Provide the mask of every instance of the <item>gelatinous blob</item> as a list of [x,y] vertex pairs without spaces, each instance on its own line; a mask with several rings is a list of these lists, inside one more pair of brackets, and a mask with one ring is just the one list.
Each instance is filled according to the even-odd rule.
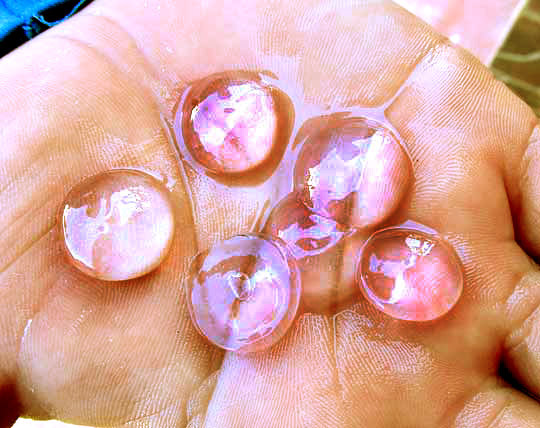
[[242,352],[258,351],[269,347],[282,337],[291,324],[298,308],[301,287],[298,269],[296,263],[283,244],[274,239],[260,235],[250,234],[235,236],[196,256],[191,264],[187,287],[188,305],[193,322],[202,335],[218,346],[227,350]]
[[336,245],[347,234],[347,229],[329,218],[323,217],[308,209],[299,198],[299,194],[291,193],[276,206],[272,212],[264,228],[264,232],[278,237],[285,242],[293,255],[298,260],[312,256],[318,255],[328,250]]
[[69,192],[62,206],[60,224],[62,242],[69,261],[86,274],[104,280],[115,281],[131,279],[145,274],[157,267],[167,254],[174,234],[174,215],[168,191],[161,183],[149,175],[138,171],[130,170],[112,170],[89,178],[80,183]]
[[295,189],[299,191],[305,204],[320,215],[331,218],[344,225],[360,228],[377,224],[389,216],[398,206],[405,194],[413,176],[411,161],[393,133],[381,124],[372,120],[360,118],[347,119],[330,121],[319,131],[307,137],[295,166]]
[[451,245],[434,235],[411,229],[389,228],[374,233],[362,248],[357,268],[357,280],[365,297],[380,310],[395,318],[414,321],[426,321],[435,319],[445,314],[455,305],[461,294],[463,286],[463,270],[461,262]]
[[275,101],[271,89],[260,82],[241,77],[233,78],[222,77],[210,81],[206,86],[193,88],[182,108],[182,133],[186,146],[196,161],[213,174],[227,173],[231,174],[245,172],[256,168],[266,161],[272,151],[276,138],[278,121]]
[[357,290],[353,281],[343,281],[341,269],[344,247],[340,245],[349,234],[348,229],[340,225],[331,219],[323,217],[309,210],[299,198],[298,194],[292,192],[274,208],[263,230],[267,234],[278,237],[286,243],[291,253],[297,261],[302,280],[302,308],[307,311],[318,312],[327,312],[352,296]]

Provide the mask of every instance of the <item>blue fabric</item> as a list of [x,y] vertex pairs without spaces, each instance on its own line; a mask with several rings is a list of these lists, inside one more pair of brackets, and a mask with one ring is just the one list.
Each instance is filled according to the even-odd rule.
[[23,21],[20,17],[17,16],[12,13],[0,3],[0,39],[2,39],[9,33],[18,26],[22,25]]
[[81,8],[92,0],[0,0],[0,56],[8,52],[46,29],[63,21],[71,16]]
[[12,32],[15,28],[30,24],[33,19],[33,16],[50,7],[58,4],[62,2],[62,0],[0,0],[0,39],[2,39]]

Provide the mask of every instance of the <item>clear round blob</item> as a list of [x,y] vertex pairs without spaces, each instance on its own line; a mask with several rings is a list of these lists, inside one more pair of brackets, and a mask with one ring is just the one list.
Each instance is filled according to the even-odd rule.
[[333,219],[341,224],[356,228],[368,227],[381,222],[395,211],[404,197],[413,177],[412,164],[408,155],[395,136],[387,127],[373,120],[362,118],[348,118],[328,122],[322,129],[308,136],[301,150],[295,166],[294,176],[295,190],[299,191],[305,204],[319,215]]
[[283,199],[272,211],[263,229],[264,233],[277,237],[286,243],[288,248],[298,264],[302,281],[302,309],[309,312],[328,313],[349,299],[358,291],[353,281],[343,281],[343,267],[344,249],[345,239],[351,235],[349,229],[328,218],[323,217],[309,210],[299,198],[297,194],[293,192]]
[[297,260],[318,255],[323,253],[334,247],[342,238],[346,236],[348,230],[330,218],[323,217],[308,209],[301,201],[298,194],[293,192],[281,201],[273,210],[264,228],[264,232],[277,237],[284,241],[287,245],[292,254]]
[[389,316],[399,319],[413,321],[429,321],[443,316],[455,305],[462,293],[464,277],[462,264],[457,254],[451,245],[436,235],[429,234],[418,230],[402,228],[389,228],[374,233],[362,247],[357,267],[357,281],[365,297],[374,305]]
[[198,331],[212,343],[224,349],[244,353],[263,350],[274,344],[283,336],[294,320],[298,308],[301,289],[301,284],[298,270],[295,260],[288,252],[284,244],[275,239],[257,234],[247,234],[232,237],[197,255],[192,261],[187,282],[187,300],[190,314]]
[[141,276],[155,269],[167,255],[174,235],[174,214],[168,190],[157,180],[148,174],[133,170],[112,170],[86,179],[70,190],[61,208],[59,224],[60,228],[62,245],[68,260],[81,271],[90,276],[107,281],[117,281],[126,280]]
[[217,78],[202,88],[194,88],[186,100],[182,109],[182,132],[186,146],[195,160],[208,171],[218,174],[236,174],[252,170],[262,164],[269,158],[276,140],[278,118],[276,112],[276,103],[270,88],[256,81],[242,78]]

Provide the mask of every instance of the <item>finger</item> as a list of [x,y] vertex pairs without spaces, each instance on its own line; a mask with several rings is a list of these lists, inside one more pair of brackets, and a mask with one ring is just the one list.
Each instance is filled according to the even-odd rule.
[[457,428],[474,427],[504,428],[517,427],[524,428],[537,426],[540,419],[540,406],[536,401],[516,390],[492,379],[485,383],[490,385],[472,396],[466,403],[456,418],[454,426]]
[[[182,422],[186,419],[185,405],[190,393],[221,358],[219,353],[204,343],[192,326],[181,289],[181,281],[190,257],[197,251],[190,203],[155,105],[147,96],[148,89],[122,73],[96,50],[76,41],[53,35],[41,38],[3,59],[0,68],[3,99],[1,121],[3,136],[0,205],[8,208],[2,217],[0,294],[4,303],[0,312],[0,363],[4,374],[15,382],[23,413],[38,417],[53,417],[91,425],[119,424],[153,415],[154,420]],[[69,188],[85,177],[116,167],[142,168],[169,185],[177,219],[176,237],[167,260],[153,274],[125,285],[105,285],[80,274],[68,265],[59,250],[54,227],[57,211]],[[60,62],[50,52],[62,53],[66,57]],[[36,73],[36,62],[43,68]]]
[[540,127],[536,126],[530,136],[526,145],[523,145],[521,152],[522,155],[520,164],[516,166],[516,171],[513,175],[512,186],[510,190],[510,194],[512,198],[513,210],[516,220],[516,238],[529,254],[537,260],[540,255],[540,233],[539,229],[540,197]]
[[512,292],[506,301],[502,311],[508,324],[507,335],[503,343],[502,356],[503,362],[509,373],[535,397],[540,398],[540,331],[538,325],[540,310],[540,294],[537,289],[540,282],[540,271],[536,268],[521,276]]
[[211,427],[216,426],[224,427],[251,426],[267,427],[276,426],[277,421],[286,427],[308,426],[317,427],[342,426],[346,424],[347,413],[342,411],[334,370],[332,329],[328,318],[322,315],[306,314],[299,319],[294,328],[279,345],[261,355],[247,356],[228,354],[220,371],[216,386],[204,418],[205,426]]

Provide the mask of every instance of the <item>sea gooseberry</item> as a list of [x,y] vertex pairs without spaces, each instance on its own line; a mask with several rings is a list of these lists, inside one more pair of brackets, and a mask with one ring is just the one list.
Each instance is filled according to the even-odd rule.
[[381,230],[373,234],[362,247],[357,266],[357,281],[365,297],[374,305],[389,316],[399,319],[413,321],[429,321],[445,315],[457,302],[462,292],[464,278],[461,261],[452,246],[437,235],[418,230],[396,227]]
[[170,247],[174,233],[174,220],[173,209],[168,190],[156,179],[145,173],[134,170],[119,169],[106,172],[87,178],[69,191],[62,205],[59,222],[62,246],[69,261],[87,275],[103,280],[114,281],[127,280],[144,275],[157,267],[165,257]]
[[371,119],[359,118],[347,118],[336,120],[330,120],[321,128],[307,136],[296,163],[294,172],[295,190],[299,191],[305,204],[320,215],[331,218],[344,225],[354,228],[368,227],[380,223],[396,210],[405,195],[413,176],[410,158],[394,134],[385,126]]
[[206,170],[215,174],[234,174],[243,173],[255,169],[267,161],[274,148],[278,131],[278,118],[274,90],[253,75],[245,73],[219,75],[206,79],[194,85],[187,95],[177,120],[181,121],[182,134],[185,145],[195,160]]
[[263,350],[277,342],[285,333],[294,319],[298,307],[301,288],[299,273],[295,260],[279,240],[258,234],[247,234],[234,236],[197,255],[192,261],[186,285],[188,307],[194,324],[200,333],[212,343],[224,349],[244,353]]
[[349,234],[348,229],[329,218],[323,217],[307,208],[297,194],[293,192],[283,199],[272,211],[265,225],[263,232],[279,238],[284,241],[297,261],[302,280],[302,309],[309,311],[323,312],[335,307],[344,301],[357,291],[353,281],[349,283],[341,280],[343,251],[343,246],[339,246]]
[[329,250],[337,244],[347,233],[347,229],[330,218],[323,217],[307,208],[300,199],[298,194],[293,192],[283,199],[272,211],[263,230],[270,235],[278,237],[285,242],[295,258],[299,260],[321,254]]

